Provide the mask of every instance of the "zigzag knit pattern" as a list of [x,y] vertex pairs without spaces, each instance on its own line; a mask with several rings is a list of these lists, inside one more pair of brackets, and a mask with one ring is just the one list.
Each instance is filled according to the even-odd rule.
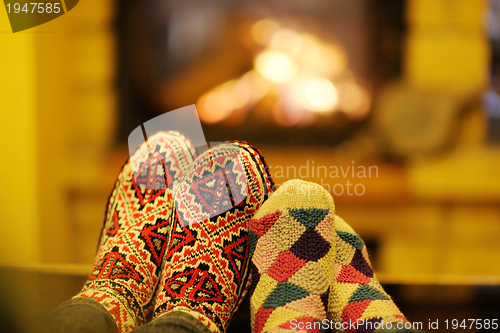
[[245,143],[219,145],[201,155],[174,192],[175,212],[174,230],[169,240],[168,251],[165,257],[164,269],[155,303],[154,319],[170,311],[182,311],[190,314],[199,319],[213,332],[225,332],[230,319],[240,304],[249,287],[248,251],[249,245],[247,223],[273,190],[273,184],[264,160],[258,151]]
[[307,332],[319,332],[320,322],[325,318],[329,292],[334,287],[332,275],[335,258],[335,242],[333,237],[334,209],[333,199],[321,186],[299,180],[292,180],[283,184],[264,204],[249,224],[252,282],[250,296],[252,328],[254,333],[269,332],[294,332],[302,328]]
[[120,332],[128,332],[144,322],[153,309],[152,297],[160,275],[162,262],[166,248],[166,240],[171,227],[171,214],[173,209],[172,189],[194,160],[194,150],[190,142],[177,132],[161,132],[154,135],[135,152],[121,170],[109,200],[93,269],[83,289],[76,297],[86,297],[95,299],[103,305],[114,318]]
[[[335,215],[335,235],[336,251],[335,266],[333,276],[336,282],[335,290],[330,293],[328,305],[328,318],[336,322],[342,322],[347,329],[341,330],[347,333],[362,332],[373,332],[381,325],[374,323],[403,322],[409,322],[407,320],[384,290],[376,278],[369,259],[367,250],[363,241],[347,223]],[[350,323],[360,323],[354,328]]]

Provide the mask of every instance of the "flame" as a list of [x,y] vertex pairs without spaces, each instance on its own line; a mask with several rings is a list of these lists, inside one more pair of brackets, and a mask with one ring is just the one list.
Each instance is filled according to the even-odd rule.
[[296,75],[297,69],[295,64],[292,59],[285,55],[281,53],[273,51],[265,51],[258,55],[255,61],[255,67],[258,72],[263,76],[271,81],[275,83],[281,83],[289,81]]
[[[371,104],[371,96],[368,89],[356,83],[354,78],[349,80],[344,74],[350,72],[347,68],[348,61],[345,51],[339,46],[321,41],[317,36],[282,27],[275,19],[267,18],[254,23],[251,29],[251,36],[256,43],[265,47],[254,59],[254,69],[237,79],[229,81],[214,88],[200,97],[197,104],[201,120],[207,123],[215,123],[227,118],[235,110],[247,110],[271,90],[281,98],[272,112],[275,119],[283,127],[310,121],[314,118],[314,113],[325,114],[342,110],[352,120],[361,120],[368,114]],[[246,111],[237,113],[246,117]]]

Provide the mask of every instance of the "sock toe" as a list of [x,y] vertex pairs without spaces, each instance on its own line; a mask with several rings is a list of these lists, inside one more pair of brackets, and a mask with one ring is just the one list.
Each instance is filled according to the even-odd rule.
[[[370,262],[365,244],[352,227],[339,217],[335,215],[335,231],[336,253],[334,272],[333,276],[336,282],[334,292],[330,293],[328,308],[328,318],[336,322],[348,323],[345,332],[349,333],[362,332],[373,332],[380,328],[380,323],[397,322],[407,322],[407,320],[377,280]],[[355,327],[350,325],[356,323]]]

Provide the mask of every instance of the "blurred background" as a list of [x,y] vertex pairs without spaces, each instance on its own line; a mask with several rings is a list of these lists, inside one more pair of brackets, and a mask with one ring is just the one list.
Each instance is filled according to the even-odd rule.
[[[480,318],[497,318],[500,311],[500,39],[500,0],[292,0],[182,1],[168,0],[134,1],[86,0],[62,17],[32,29],[12,35],[6,12],[0,12],[0,187],[0,332],[24,332],[27,316],[44,313],[78,292],[89,274],[103,221],[106,201],[122,164],[128,159],[127,137],[134,128],[157,115],[191,104],[196,104],[207,141],[246,140],[262,150],[277,184],[296,177],[322,184],[334,197],[337,214],[349,222],[368,244],[376,274],[411,321]],[[250,331],[247,304],[236,314],[232,330]]]

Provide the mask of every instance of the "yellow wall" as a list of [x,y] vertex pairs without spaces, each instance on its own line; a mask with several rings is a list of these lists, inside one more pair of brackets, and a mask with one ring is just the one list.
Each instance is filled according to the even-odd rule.
[[409,0],[407,8],[407,18],[409,25],[409,32],[406,45],[405,68],[406,79],[415,86],[428,89],[469,89],[480,88],[488,81],[489,53],[488,44],[485,33],[485,12],[488,4],[487,0]]
[[[90,263],[95,249],[95,244],[82,251],[88,232],[92,234],[92,244],[96,242],[105,207],[105,193],[109,193],[112,184],[103,184],[104,171],[111,146],[115,121],[114,89],[114,39],[112,27],[112,1],[89,0],[80,2],[73,10],[50,22],[23,32],[12,34],[5,11],[0,10],[1,27],[0,40],[0,79],[1,97],[0,104],[2,120],[0,170],[2,182],[0,209],[0,264],[20,265],[39,263]],[[87,205],[93,205],[93,197],[100,202],[98,213],[82,216],[80,207]]]
[[26,33],[16,35],[10,34],[10,27],[6,11],[0,10],[0,163],[0,263],[30,264],[38,261],[40,257],[39,216],[39,191],[38,166],[39,162],[38,149],[36,115],[37,111],[36,102],[35,35]]

